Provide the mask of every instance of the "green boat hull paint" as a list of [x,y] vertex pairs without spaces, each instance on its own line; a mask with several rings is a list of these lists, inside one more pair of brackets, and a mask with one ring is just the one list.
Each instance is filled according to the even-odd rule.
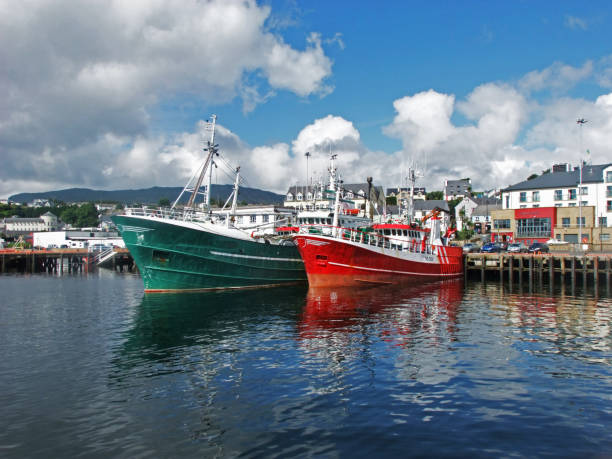
[[194,291],[223,289],[268,287],[306,282],[307,278],[299,252],[295,246],[282,246],[267,244],[262,241],[238,239],[199,229],[189,228],[168,220],[144,218],[129,216],[113,216],[112,220],[117,226],[123,239],[142,275],[145,291],[150,292]]

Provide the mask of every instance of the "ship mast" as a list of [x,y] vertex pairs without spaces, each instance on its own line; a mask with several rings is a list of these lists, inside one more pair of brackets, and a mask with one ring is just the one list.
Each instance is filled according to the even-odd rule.
[[408,171],[408,178],[410,185],[410,191],[408,203],[406,213],[406,217],[409,223],[413,222],[414,214],[414,190],[416,179],[416,174],[414,168],[410,167]]
[[[192,192],[186,207],[195,209],[195,203],[197,195],[200,194],[200,188],[205,177],[206,173],[209,169],[212,174],[213,156],[218,154],[218,146],[214,143],[216,120],[216,115],[212,115],[210,123],[211,137],[207,144],[207,148],[202,149],[209,152],[204,163],[200,170],[198,178],[194,186],[191,188],[191,184],[197,172],[191,178],[171,207],[174,208],[179,202],[184,193],[188,192]],[[209,181],[206,193],[207,195],[206,202],[208,206],[210,202],[211,185],[210,187],[210,175],[209,174]]]

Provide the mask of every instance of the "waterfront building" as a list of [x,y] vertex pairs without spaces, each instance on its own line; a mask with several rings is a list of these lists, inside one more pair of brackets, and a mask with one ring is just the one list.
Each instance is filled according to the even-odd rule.
[[[327,195],[320,185],[314,186],[305,186],[295,185],[290,187],[286,194],[285,200],[283,204],[286,207],[290,207],[300,210],[313,210],[328,209],[333,203],[327,196]],[[353,202],[347,206],[353,209],[359,209],[359,216],[371,217],[366,205],[369,183],[359,183],[357,184],[342,184],[342,188],[345,190],[344,199]],[[370,197],[374,210],[374,216],[378,212],[382,213],[385,202],[384,189],[380,186],[371,186]]]
[[112,246],[125,247],[124,242],[117,232],[101,231],[96,230],[86,231],[61,231],[33,232],[32,237],[32,243],[34,247],[45,248],[84,248],[97,246],[114,247]]
[[440,220],[440,229],[441,233],[445,233],[450,224],[450,211],[447,200],[419,200],[413,202],[414,208],[414,219],[421,221],[430,213],[437,209],[440,213],[438,217]]
[[42,199],[36,198],[38,199],[33,199],[31,202],[27,203],[27,207],[51,207],[51,201],[47,199]]
[[444,199],[447,201],[459,198],[463,198],[467,196],[471,196],[471,179],[467,178],[466,179],[452,180],[445,180],[444,187]]
[[115,210],[115,209],[117,205],[116,203],[96,203],[95,205],[96,209],[100,212],[110,211]]
[[[598,165],[584,165],[581,172],[579,166],[571,169],[566,165],[555,165],[550,172],[516,184],[502,190],[502,209],[492,212],[492,239],[497,240],[521,240],[526,242],[545,241],[552,238],[573,243],[609,243],[612,232],[612,163]],[[578,240],[582,232],[582,241]]]
[[[235,217],[234,226],[240,229],[250,229],[255,230],[259,233],[273,234],[276,227],[289,226],[294,223],[297,215],[297,208],[288,206],[262,205],[248,205],[235,208]],[[211,210],[213,214],[225,215],[227,212],[218,208]]]
[[[410,197],[410,188],[406,187],[397,187],[393,188],[387,188],[386,193],[386,197],[395,197],[399,206],[402,200],[408,200]],[[425,200],[427,192],[425,187],[415,187],[413,191],[413,200]]]
[[457,230],[462,231],[467,222],[471,222],[473,228],[479,233],[486,233],[490,228],[490,223],[491,219],[490,212],[501,207],[501,200],[494,197],[479,197],[465,196],[461,202],[459,202],[455,208],[455,218]]
[[59,228],[59,221],[57,217],[49,211],[37,218],[30,218],[12,217],[4,219],[4,231],[7,236],[16,236],[28,234],[37,231],[54,231]]

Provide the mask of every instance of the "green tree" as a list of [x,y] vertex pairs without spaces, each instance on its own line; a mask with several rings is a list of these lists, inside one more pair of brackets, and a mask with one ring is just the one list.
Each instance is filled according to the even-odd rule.
[[159,207],[170,207],[171,204],[169,199],[164,197],[164,198],[159,199],[158,204]]
[[59,217],[64,223],[69,224],[75,226],[77,221],[77,217],[76,208],[77,208],[74,204],[73,206],[69,206],[64,209],[59,216]]
[[538,174],[534,174],[536,173],[532,174],[528,177],[527,178],[528,182],[530,180],[532,180],[538,177]]
[[98,213],[97,209],[94,204],[90,202],[82,205],[78,208],[77,213],[78,218],[77,222],[77,226],[82,227],[97,227],[99,222],[98,217]]
[[386,204],[389,205],[397,205],[397,197],[395,196],[387,196],[386,199]]
[[451,219],[454,223],[455,217],[455,208],[462,200],[462,198],[458,198],[448,201],[449,210],[451,218]]
[[456,239],[459,240],[468,240],[474,235],[474,231],[473,230],[466,227],[456,233]]
[[435,191],[427,193],[426,194],[426,199],[429,200],[440,200],[444,199],[444,195],[442,191]]

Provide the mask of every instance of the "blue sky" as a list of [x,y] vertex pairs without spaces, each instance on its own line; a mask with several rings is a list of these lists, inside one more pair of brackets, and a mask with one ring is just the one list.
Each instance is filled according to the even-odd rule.
[[445,178],[471,177],[476,188],[504,187],[557,162],[577,162],[580,155],[575,117],[590,119],[583,131],[584,149],[589,148],[595,163],[612,161],[612,4],[604,1],[425,2],[297,1],[274,0],[265,2],[207,1],[107,3],[95,0],[86,5],[73,1],[35,2],[29,7],[0,0],[0,40],[15,44],[0,51],[0,94],[7,103],[0,110],[0,196],[74,186],[109,189],[183,184],[201,158],[200,150],[204,135],[201,121],[216,112],[221,129],[218,140],[230,163],[241,165],[249,185],[280,192],[304,178],[304,151],[313,151],[312,174],[323,173],[329,148],[339,154],[341,171],[347,181],[363,181],[367,174],[384,187],[399,185],[411,160],[417,160],[425,173],[420,185],[439,190]]

